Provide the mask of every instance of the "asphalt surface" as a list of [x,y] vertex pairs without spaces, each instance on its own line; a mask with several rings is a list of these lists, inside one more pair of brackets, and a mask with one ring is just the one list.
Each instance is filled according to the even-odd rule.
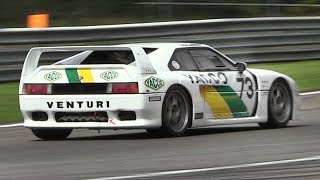
[[[320,156],[320,102],[320,96],[305,98],[300,120],[290,122],[289,127],[282,129],[262,129],[255,124],[227,126],[190,130],[186,137],[174,138],[150,138],[143,130],[121,131],[106,130],[101,132],[85,130],[75,130],[67,141],[42,141],[36,138],[29,130],[22,127],[0,128],[0,179],[31,179],[35,180],[50,179],[85,179],[109,177],[115,177],[157,172],[189,169],[220,167],[245,164]],[[139,177],[132,179],[268,179],[320,179],[320,160],[305,161],[270,165],[217,170],[213,170],[166,175]]]

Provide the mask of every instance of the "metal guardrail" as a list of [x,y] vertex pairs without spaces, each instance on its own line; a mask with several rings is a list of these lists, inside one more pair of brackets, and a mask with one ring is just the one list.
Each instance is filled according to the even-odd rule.
[[[226,54],[236,61],[244,61],[249,63],[256,62],[267,62],[280,61],[301,60],[320,59],[320,17],[274,17],[272,18],[252,18],[222,19],[183,21],[131,24],[94,26],[76,27],[55,27],[40,29],[16,28],[10,28],[0,29],[0,46],[5,47],[0,49],[0,81],[11,81],[19,79],[23,62],[28,50],[32,47],[37,46],[53,46],[57,44],[71,43],[92,44],[117,44],[125,42],[193,42],[208,44],[218,49]],[[57,57],[49,57],[53,59]]]

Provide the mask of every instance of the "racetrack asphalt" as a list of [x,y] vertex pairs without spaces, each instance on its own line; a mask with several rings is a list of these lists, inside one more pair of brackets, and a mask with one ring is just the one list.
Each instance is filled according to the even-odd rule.
[[[300,113],[300,120],[290,122],[288,128],[278,129],[263,129],[254,124],[243,125],[223,126],[190,130],[186,137],[172,138],[151,138],[142,130],[123,130],[119,131],[105,130],[100,132],[85,130],[75,130],[67,141],[42,141],[36,138],[28,129],[21,127],[0,128],[0,179],[31,179],[35,180],[50,179],[84,179],[129,176],[144,173],[164,172],[177,170],[233,166],[254,163],[275,161],[320,156],[320,95],[304,98],[302,105],[303,109]],[[320,159],[315,160],[269,165],[184,173],[156,176],[134,177],[133,179],[265,179],[320,179]]]

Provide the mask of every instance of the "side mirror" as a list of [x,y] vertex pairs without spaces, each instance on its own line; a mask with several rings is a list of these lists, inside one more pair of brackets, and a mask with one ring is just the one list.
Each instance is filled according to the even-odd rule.
[[236,67],[238,71],[242,74],[244,70],[245,71],[247,67],[247,64],[243,62],[238,62],[237,64],[236,62]]

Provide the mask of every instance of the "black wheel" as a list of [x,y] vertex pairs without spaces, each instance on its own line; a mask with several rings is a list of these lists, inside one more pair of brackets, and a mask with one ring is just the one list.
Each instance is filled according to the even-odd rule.
[[188,127],[189,120],[191,116],[190,113],[191,107],[190,102],[185,92],[180,88],[175,86],[171,88],[170,88],[165,97],[163,102],[162,109],[162,127],[159,129],[147,129],[147,131],[150,135],[155,136],[183,136]]
[[33,134],[39,138],[45,140],[63,140],[67,138],[71,133],[73,129],[32,129]]
[[264,128],[281,128],[286,127],[287,124],[290,119],[292,112],[292,97],[291,92],[287,84],[281,80],[276,80],[273,84],[270,90],[268,100],[268,122],[266,123],[260,123],[259,125]]

